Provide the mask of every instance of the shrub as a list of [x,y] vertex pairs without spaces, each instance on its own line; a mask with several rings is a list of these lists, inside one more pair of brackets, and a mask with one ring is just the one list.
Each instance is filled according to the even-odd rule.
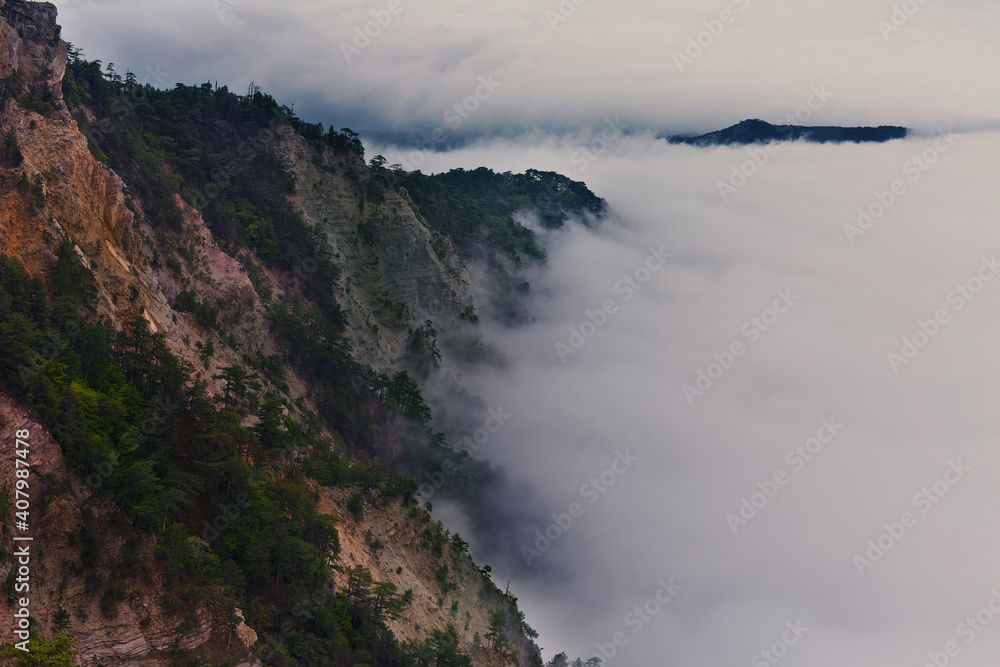
[[363,517],[363,499],[360,493],[353,493],[350,497],[347,504],[347,508],[351,513],[355,520],[361,520]]
[[11,168],[20,166],[24,161],[22,152],[18,143],[15,129],[11,126],[4,136],[3,142],[0,145],[0,166]]

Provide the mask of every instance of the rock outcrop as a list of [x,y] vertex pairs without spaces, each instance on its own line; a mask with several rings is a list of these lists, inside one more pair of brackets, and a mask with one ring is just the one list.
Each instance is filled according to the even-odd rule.
[[[15,506],[13,487],[17,469],[28,469],[29,529],[16,530],[15,515],[1,516],[0,548],[5,556],[0,563],[0,579],[11,578],[16,566],[11,555],[26,542],[14,542],[13,535],[30,536],[29,610],[41,633],[50,637],[60,629],[77,638],[82,665],[165,667],[174,663],[183,651],[191,655],[229,655],[253,664],[247,645],[256,640],[254,632],[241,623],[236,634],[245,641],[234,647],[229,639],[222,606],[205,602],[168,611],[162,601],[176,592],[170,576],[156,566],[154,537],[131,532],[124,515],[107,499],[93,509],[86,502],[100,490],[111,466],[84,478],[67,470],[59,444],[26,406],[0,391],[0,487],[6,487],[9,506]],[[10,620],[15,610],[13,595],[0,596],[0,616]],[[27,468],[18,463],[17,449],[26,453]],[[121,595],[107,596],[109,586],[116,586]],[[80,564],[85,562],[93,569],[86,577]],[[19,439],[29,447],[18,447],[18,433],[29,435]]]
[[341,263],[347,296],[340,304],[347,317],[350,340],[359,360],[381,370],[396,368],[404,354],[409,331],[427,318],[452,330],[464,326],[458,314],[472,302],[471,279],[468,271],[457,255],[451,240],[431,229],[419,218],[405,193],[386,192],[383,202],[364,205],[358,195],[359,183],[346,175],[365,173],[366,167],[354,154],[338,156],[328,149],[320,154],[301,137],[287,131],[281,136],[280,151],[292,168],[299,184],[294,200],[307,221],[322,226]]
[[[479,569],[468,555],[446,540],[440,557],[435,555],[424,531],[440,531],[424,511],[394,502],[386,506],[366,505],[361,518],[355,520],[346,509],[350,493],[338,490],[325,492],[322,500],[325,511],[338,515],[343,567],[365,566],[377,581],[388,581],[396,585],[399,591],[413,590],[413,601],[403,616],[388,623],[397,638],[421,640],[434,631],[455,627],[463,650],[473,657],[474,664],[501,667],[510,664],[510,660],[484,649],[494,613],[510,614],[508,599]],[[517,664],[528,665],[540,657],[539,648],[508,628],[507,641],[512,648]],[[448,567],[446,580],[456,585],[455,590],[446,590],[437,574],[443,564]],[[339,573],[337,581],[339,587],[346,586],[347,576]]]
[[14,132],[24,163],[7,175],[12,178],[20,170],[32,184],[38,180],[44,192],[44,207],[29,206],[12,190],[4,187],[0,212],[0,251],[20,259],[35,273],[46,274],[56,259],[51,249],[52,240],[66,232],[75,243],[82,261],[95,269],[100,289],[100,312],[115,321],[121,311],[114,302],[131,287],[147,286],[151,279],[142,250],[142,239],[132,211],[127,208],[123,181],[113,171],[93,157],[83,136],[62,100],[61,84],[67,64],[67,44],[58,39],[59,29],[55,21],[56,8],[48,3],[8,3],[2,10],[4,18],[0,27],[0,79],[18,73],[27,84],[52,91],[51,112],[43,114],[20,106],[15,99],[5,99],[0,114],[0,126]]

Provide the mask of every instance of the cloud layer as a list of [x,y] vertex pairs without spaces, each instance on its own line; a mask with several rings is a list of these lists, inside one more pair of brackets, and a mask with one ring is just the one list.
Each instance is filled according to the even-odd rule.
[[[579,225],[548,235],[549,266],[532,278],[534,324],[514,330],[487,326],[486,334],[514,363],[505,373],[465,373],[468,388],[513,416],[481,451],[532,491],[504,499],[510,513],[524,517],[492,551],[480,544],[478,555],[493,562],[501,579],[510,576],[546,648],[592,655],[623,631],[613,664],[748,664],[764,649],[783,653],[782,664],[922,665],[954,640],[964,665],[987,665],[1000,648],[1000,633],[979,618],[980,632],[964,620],[985,608],[999,582],[995,565],[1000,547],[994,492],[1000,480],[995,434],[1000,320],[1000,227],[992,195],[1000,133],[919,136],[882,145],[782,145],[755,171],[745,165],[755,157],[743,149],[694,149],[641,137],[621,138],[579,173],[569,160],[585,139],[506,141],[428,156],[425,171],[486,165],[498,170],[554,169],[582,178],[610,202],[613,218],[596,231]],[[754,173],[724,202],[718,184],[730,181],[735,169]],[[669,578],[682,587],[661,610],[653,602]],[[674,255],[657,271],[642,270],[661,245]],[[573,347],[573,329],[591,335],[562,362],[557,343]],[[394,162],[405,158],[401,151],[371,146]],[[626,275],[642,286],[627,298]],[[612,464],[622,451],[638,462]],[[798,637],[785,622],[810,628]],[[535,529],[554,539],[546,550]],[[538,557],[525,558],[524,547],[538,548]]]

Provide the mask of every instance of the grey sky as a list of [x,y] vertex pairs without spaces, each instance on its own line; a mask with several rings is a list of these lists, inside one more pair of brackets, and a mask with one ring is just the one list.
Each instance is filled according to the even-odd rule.
[[[169,83],[219,81],[241,91],[252,79],[310,120],[352,125],[357,129],[436,127],[449,106],[473,94],[479,77],[492,74],[501,85],[460,128],[478,132],[535,126],[550,130],[591,126],[618,115],[633,126],[673,131],[708,130],[749,117],[777,118],[802,104],[811,86],[826,84],[835,94],[824,115],[833,124],[940,124],[954,121],[989,122],[997,119],[1000,48],[995,38],[1000,6],[987,1],[911,0],[913,15],[899,14],[892,25],[894,2],[887,0],[719,0],[713,1],[587,0],[581,3],[549,1],[499,0],[471,3],[460,0],[358,2],[242,0],[57,0],[66,38],[84,48],[88,55],[143,74],[148,66],[169,73]],[[341,43],[351,44],[366,27],[375,37],[347,61]],[[688,39],[708,45],[689,63],[676,64],[674,52],[698,54]]]

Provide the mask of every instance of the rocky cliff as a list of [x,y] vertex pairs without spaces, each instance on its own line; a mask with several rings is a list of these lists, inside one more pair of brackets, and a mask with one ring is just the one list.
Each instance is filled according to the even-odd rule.
[[414,326],[428,318],[450,330],[464,326],[459,314],[472,303],[471,278],[448,237],[430,229],[418,216],[405,192],[387,192],[384,201],[366,206],[357,186],[346,174],[364,172],[365,164],[356,155],[338,156],[328,149],[318,153],[301,137],[287,130],[282,134],[279,148],[293,169],[300,185],[294,199],[308,221],[322,226],[341,263],[347,289],[341,305],[347,315],[351,342],[359,359],[381,369],[397,368],[404,357],[409,332]]
[[1,10],[5,19],[0,26],[0,77],[6,80],[0,123],[18,144],[23,162],[18,168],[30,184],[38,184],[42,197],[26,197],[14,188],[3,189],[3,206],[0,212],[0,251],[19,258],[33,271],[43,274],[53,266],[52,240],[65,231],[73,238],[82,261],[94,268],[101,290],[99,311],[115,320],[119,311],[113,303],[131,287],[146,287],[155,282],[144,260],[142,238],[132,211],[126,206],[123,181],[112,171],[93,157],[86,141],[62,100],[61,84],[67,64],[67,44],[59,39],[55,7],[48,3],[8,2]]
[[[468,555],[447,538],[426,513],[395,503],[384,506],[368,505],[357,518],[347,508],[349,495],[342,491],[329,491],[324,498],[324,507],[343,518],[339,523],[344,565],[365,567],[379,580],[392,582],[401,590],[413,590],[415,600],[405,615],[390,622],[393,632],[401,639],[421,639],[430,632],[443,631],[452,625],[477,665],[499,667],[512,663],[530,666],[539,656],[537,647],[526,642],[512,626],[505,630],[506,641],[512,647],[513,657],[486,650],[491,620],[498,614],[508,616],[517,613],[516,608],[480,570]],[[433,547],[433,535],[443,535],[442,556],[436,556]],[[347,577],[341,573],[338,578],[340,585],[347,585]]]
[[[448,642],[478,665],[537,667],[542,658],[513,596],[500,591],[468,555],[464,546],[417,505],[416,486],[386,468],[406,472],[418,457],[406,448],[437,441],[408,371],[419,377],[437,362],[432,326],[452,340],[474,339],[473,294],[480,294],[449,226],[421,211],[404,187],[377,187],[358,147],[345,150],[333,133],[325,139],[254,91],[238,102],[249,118],[264,108],[270,121],[225,127],[199,150],[240,157],[199,181],[187,152],[165,153],[186,141],[184,123],[153,136],[140,112],[150,93],[113,73],[87,68],[61,39],[53,4],[0,0],[0,256],[18,259],[32,276],[49,280],[66,273],[66,251],[93,282],[82,309],[96,343],[82,342],[75,327],[33,342],[31,378],[0,377],[0,514],[0,579],[8,582],[0,616],[10,619],[15,610],[17,432],[29,432],[33,528],[31,635],[50,637],[61,630],[76,638],[79,664],[117,666],[311,664],[305,639],[321,621],[343,635],[352,659],[314,664],[381,664],[356,646],[397,643],[423,664],[457,664]],[[282,508],[269,521],[297,523],[315,509],[339,535],[321,560],[334,585],[331,595],[282,602],[279,585],[295,583],[278,565],[272,581],[257,583],[257,569],[236,573],[233,558],[249,559],[261,525],[227,532],[214,514],[236,523],[229,487],[246,471],[262,506]],[[163,396],[149,413],[124,377],[171,364],[169,354],[189,380],[181,408]],[[80,347],[83,361],[100,344],[101,330],[122,359],[88,385],[78,368],[59,366],[64,349]],[[95,462],[74,449],[67,422],[98,418],[110,410],[115,418],[92,435],[110,452]],[[136,503],[125,466],[150,476],[163,492],[192,498],[149,506]],[[227,187],[262,166],[289,186],[253,200]],[[147,366],[125,359],[145,341],[115,338],[138,319],[166,350]],[[490,242],[506,246],[512,258],[527,231],[489,212]],[[170,449],[142,462],[131,439],[164,438]],[[8,320],[0,289],[0,341],[12,346],[20,314]],[[218,564],[208,585],[177,564],[195,572],[205,560]],[[229,483],[214,489],[206,476],[229,465]],[[226,93],[206,86],[184,92],[227,101]],[[247,619],[269,619],[270,627],[250,627],[234,603],[241,596]],[[378,621],[383,593],[401,606]],[[295,233],[311,248],[283,246],[281,236]],[[226,422],[198,441],[198,422]],[[374,588],[371,599],[355,588],[361,572]],[[229,460],[202,456],[198,449],[236,452]],[[285,557],[278,546],[258,564]],[[194,405],[209,405],[218,415],[199,414]],[[263,441],[291,442],[268,452]],[[0,622],[0,643],[13,639]],[[298,253],[294,262],[274,250]]]
[[[277,304],[308,300],[299,277],[313,270],[307,259],[290,272],[277,269],[256,251],[218,236],[204,218],[201,201],[172,194],[180,220],[172,227],[154,224],[151,201],[139,194],[146,182],[127,182],[110,167],[94,136],[103,123],[114,122],[84,100],[71,110],[63,98],[68,54],[57,23],[55,7],[48,3],[0,0],[0,254],[20,259],[32,275],[47,278],[56,270],[59,242],[67,237],[81,265],[92,273],[95,286],[86,317],[118,330],[132,316],[140,316],[213,395],[230,394],[222,369],[250,361],[274,365],[291,351],[273,332]],[[64,447],[30,406],[0,391],[0,484],[7,487],[10,506],[14,505],[15,433],[23,429],[31,433],[31,490],[36,506],[32,600],[33,633],[50,636],[61,628],[76,639],[82,665],[260,664],[258,635],[224,604],[225,590],[209,590],[191,601],[156,553],[163,535],[134,528],[130,516],[102,489],[109,471],[68,469]],[[289,201],[298,215],[324,233],[341,274],[335,295],[356,362],[389,373],[407,368],[414,330],[426,319],[452,331],[470,326],[460,315],[472,303],[471,279],[450,238],[426,224],[404,190],[389,192],[378,202],[365,201],[366,164],[357,156],[315,146],[286,125],[262,139],[263,150],[281,157],[297,183]],[[351,490],[324,489],[320,509],[340,519],[341,551],[334,579],[343,584],[345,568],[363,564],[376,580],[414,591],[413,603],[388,624],[399,640],[421,641],[455,625],[461,647],[479,665],[538,665],[538,649],[513,624],[505,630],[509,653],[482,648],[492,616],[512,605],[462,552],[448,543],[442,557],[428,551],[428,516],[412,502],[372,504],[358,519],[343,510]],[[279,371],[258,373],[259,391],[279,397],[286,425],[307,422],[309,414],[321,411],[315,382],[303,368],[287,363]],[[4,513],[0,579],[14,571],[11,511]],[[351,460],[356,447],[350,435],[322,423],[311,422]],[[438,574],[441,562],[449,563],[454,590],[444,591]],[[12,618],[14,597],[0,598],[0,616]],[[161,158],[159,179],[180,179]],[[248,413],[242,423],[253,428],[258,420]]]
[[[125,517],[114,504],[98,496],[113,464],[85,477],[67,471],[60,446],[27,406],[0,392],[0,478],[7,490],[12,492],[17,470],[29,470],[27,492],[30,501],[28,590],[24,594],[30,601],[30,614],[37,624],[32,631],[51,636],[60,629],[77,638],[83,664],[168,666],[188,657],[227,658],[244,667],[260,664],[247,650],[255,639],[253,632],[240,622],[231,634],[223,605],[209,602],[164,603],[179,592],[170,577],[153,556],[155,537],[132,531]],[[12,534],[25,535],[25,531],[15,529],[15,499],[12,495],[4,512],[0,577],[8,581],[6,596],[0,597],[0,616],[10,620],[17,609],[14,599],[22,597],[11,586],[19,566],[14,556],[27,543],[12,541]],[[24,464],[18,464],[17,451],[25,452]]]

